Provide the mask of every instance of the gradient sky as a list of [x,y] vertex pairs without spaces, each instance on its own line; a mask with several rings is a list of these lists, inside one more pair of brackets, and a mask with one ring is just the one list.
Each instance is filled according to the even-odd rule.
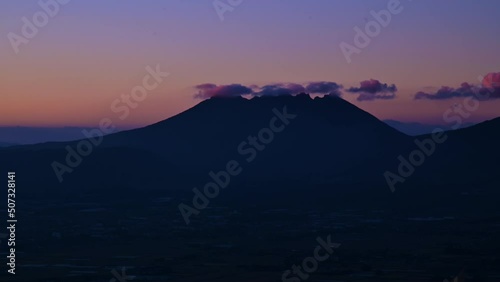
[[[500,71],[500,21],[500,0],[457,1],[418,1],[400,0],[403,9],[359,55],[353,55],[351,64],[347,63],[339,47],[342,41],[353,44],[355,26],[363,27],[372,18],[369,11],[385,9],[389,0],[352,0],[348,1],[320,0],[245,0],[220,20],[211,0],[130,1],[118,0],[74,0],[60,7],[59,12],[26,44],[20,46],[18,55],[13,49],[8,38],[10,32],[20,35],[24,17],[31,19],[35,13],[42,10],[37,1],[0,1],[0,96],[0,126],[96,126],[103,117],[110,117],[117,126],[141,126],[167,118],[196,104],[201,100],[193,98],[194,86],[202,83],[258,85],[280,82],[306,83],[310,81],[334,81],[347,87],[358,86],[360,81],[374,78],[388,84],[397,84],[397,99],[358,102],[355,95],[344,93],[344,98],[381,119],[441,123],[444,110],[462,100],[412,100],[417,91],[434,91],[442,86],[459,87],[462,82],[478,83],[478,76]],[[110,108],[111,102],[141,83],[146,73],[145,67],[158,65],[171,75],[122,121]],[[481,102],[480,109],[467,121],[478,121],[499,116],[500,99]]]

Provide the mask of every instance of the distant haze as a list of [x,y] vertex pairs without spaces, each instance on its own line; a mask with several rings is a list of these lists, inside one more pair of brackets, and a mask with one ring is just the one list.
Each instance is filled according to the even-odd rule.
[[[384,120],[383,122],[396,129],[408,135],[413,136],[423,135],[431,133],[437,129],[442,129],[447,131],[452,130],[451,125],[426,124],[414,122],[403,122],[392,120]],[[465,128],[474,125],[474,123],[466,123],[462,124],[460,128]]]
[[32,144],[55,141],[57,142],[77,140],[86,138],[81,131],[85,129],[89,130],[92,128],[70,127],[51,128],[43,127],[0,127],[0,146],[23,144]]

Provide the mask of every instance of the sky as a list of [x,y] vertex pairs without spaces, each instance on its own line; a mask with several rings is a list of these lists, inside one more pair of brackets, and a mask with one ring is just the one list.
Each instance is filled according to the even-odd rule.
[[[211,85],[217,89],[226,85],[240,85],[260,94],[266,85],[300,84],[306,87],[312,82],[334,82],[341,86],[342,97],[379,118],[438,124],[443,123],[443,113],[470,96],[461,84],[482,85],[478,77],[500,72],[500,23],[498,19],[500,0],[460,1],[401,0],[396,9],[394,0],[286,0],[172,0],[168,1],[92,0],[43,0],[39,1],[0,1],[0,126],[96,126],[105,118],[109,118],[116,126],[125,127],[143,126],[165,119],[199,103],[206,96],[200,95],[200,85]],[[470,115],[468,122],[476,122],[499,116],[500,98],[480,101],[480,107]],[[376,20],[373,12],[390,15],[390,20],[378,24],[379,30],[372,33],[366,46],[355,45],[356,27],[366,32],[366,26]],[[125,110],[122,97],[143,86],[148,81],[148,92]],[[344,43],[358,50],[347,58],[340,45]],[[363,86],[372,83],[382,87],[378,90],[363,92]],[[444,91],[451,95],[440,95],[438,90],[444,86]],[[151,75],[154,71],[164,73],[161,77]]]

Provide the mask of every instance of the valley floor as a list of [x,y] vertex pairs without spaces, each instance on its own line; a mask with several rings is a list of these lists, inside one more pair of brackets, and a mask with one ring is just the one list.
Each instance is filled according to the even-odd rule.
[[[119,197],[108,199],[82,198],[77,201],[57,200],[42,204],[36,200],[25,201],[19,208],[19,219],[16,276],[2,276],[1,281],[85,282],[100,281],[281,281],[283,273],[295,264],[300,265],[305,258],[312,256],[317,243],[316,238],[331,236],[333,242],[341,244],[327,260],[318,263],[318,269],[307,277],[306,281],[439,281],[450,280],[463,271],[467,281],[500,281],[500,213],[484,215],[478,210],[464,206],[464,210],[458,211],[438,205],[423,212],[392,208],[382,205],[367,205],[362,208],[348,208],[339,201],[313,203],[305,199],[301,207],[286,201],[270,204],[256,204],[221,198],[215,200],[197,216],[193,216],[190,224],[186,225],[177,208],[181,196],[156,195],[142,198]],[[126,280],[122,276],[122,266],[130,277]],[[467,203],[467,195],[462,200]]]

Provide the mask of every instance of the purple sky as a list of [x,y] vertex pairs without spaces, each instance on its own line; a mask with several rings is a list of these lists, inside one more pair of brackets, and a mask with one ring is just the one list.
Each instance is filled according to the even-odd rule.
[[[237,84],[251,89],[253,96],[268,92],[271,87],[299,84],[305,88],[312,83],[327,82],[342,85],[340,90],[342,97],[382,119],[443,123],[443,113],[452,106],[459,104],[480,86],[479,76],[500,72],[500,25],[498,21],[500,1],[490,0],[466,1],[430,1],[358,0],[345,1],[317,0],[306,1],[244,0],[234,7],[228,6],[239,1],[219,0],[125,1],[73,0],[66,4],[50,5],[46,24],[37,27],[37,32],[23,33],[24,17],[33,25],[35,14],[42,23],[44,10],[38,1],[1,1],[0,6],[0,57],[2,64],[0,76],[0,126],[97,126],[102,118],[109,118],[118,126],[137,126],[149,124],[172,116],[199,102],[199,85],[209,84],[224,90],[224,85]],[[356,26],[362,30],[374,20],[373,10],[378,13],[392,7],[391,19],[381,27],[365,46],[347,60],[340,47],[342,43],[355,47]],[[169,75],[160,81],[152,81],[145,97],[132,103],[128,110],[115,110],[126,103],[121,98],[143,84],[149,65],[153,70],[157,66]],[[468,118],[471,123],[498,116],[500,100],[493,97],[484,101]],[[466,82],[473,86],[472,92],[464,92],[461,85]],[[418,92],[430,95],[420,99],[414,99]],[[451,94],[438,94],[447,89]],[[42,4],[56,1],[42,0]]]

